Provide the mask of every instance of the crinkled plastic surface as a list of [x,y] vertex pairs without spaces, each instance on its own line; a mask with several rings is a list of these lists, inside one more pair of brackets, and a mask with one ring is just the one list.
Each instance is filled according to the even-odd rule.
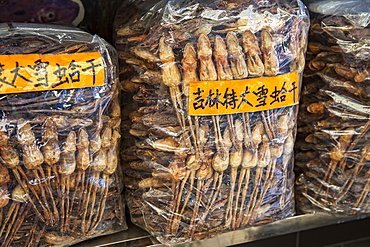
[[[121,64],[120,75],[122,89],[127,93],[133,93],[132,100],[123,107],[123,129],[132,136],[124,140],[126,148],[121,152],[125,161],[124,178],[127,189],[127,201],[133,222],[146,229],[162,242],[171,245],[212,237],[221,233],[278,220],[294,214],[292,153],[296,126],[297,102],[281,107],[274,107],[261,111],[256,104],[249,104],[253,109],[228,112],[236,107],[236,97],[238,106],[248,106],[247,97],[256,95],[262,105],[281,92],[284,98],[277,97],[281,104],[299,89],[300,79],[304,64],[308,26],[308,16],[304,5],[298,1],[185,1],[139,2],[144,7],[128,18],[116,26],[116,43]],[[202,91],[193,91],[198,82],[201,87],[210,86],[208,98],[194,99],[194,95],[202,96]],[[280,85],[274,84],[275,78],[297,75],[296,80]],[[246,85],[241,92],[228,94],[239,84]],[[211,111],[204,114],[190,113],[192,108],[195,112],[200,108]],[[219,114],[212,111],[223,107],[224,113]],[[259,89],[251,90],[255,85],[260,85]]]
[[[361,27],[355,25],[344,15],[324,15],[320,13],[312,13],[312,19],[307,56],[307,67],[305,71],[301,102],[296,150],[296,159],[297,169],[300,174],[297,179],[297,200],[299,209],[305,212],[316,212],[320,211],[341,215],[351,215],[359,213],[368,213],[369,171],[369,97],[370,97],[368,84],[369,76],[369,26]],[[369,6],[367,1],[350,1],[366,8]],[[361,10],[358,16],[362,16]]]
[[370,0],[341,0],[329,1],[326,0],[322,1],[316,1],[308,5],[311,12],[320,13],[326,15],[331,15],[342,16],[350,20],[353,25],[364,28],[369,25],[370,17]]
[[117,57],[115,49],[100,38],[74,28],[36,24],[11,24],[1,24],[0,33],[2,43],[0,50],[1,63],[0,76],[0,113],[0,241],[2,246],[68,246],[86,239],[126,229],[122,194],[123,186],[118,157],[120,134],[120,112],[117,73]]

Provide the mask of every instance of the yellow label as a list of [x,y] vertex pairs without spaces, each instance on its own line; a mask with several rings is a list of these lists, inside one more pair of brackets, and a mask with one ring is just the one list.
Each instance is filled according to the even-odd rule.
[[39,91],[65,89],[81,88],[88,87],[103,86],[105,75],[103,60],[99,52],[86,52],[88,53],[64,54],[50,54],[44,55],[38,54],[16,55],[0,55],[0,94],[6,94]]
[[290,73],[273,77],[266,77],[237,80],[219,81],[194,81],[190,82],[189,104],[189,115],[197,116],[202,115],[217,115],[261,111],[285,107],[297,104],[299,100],[299,76],[297,71]]

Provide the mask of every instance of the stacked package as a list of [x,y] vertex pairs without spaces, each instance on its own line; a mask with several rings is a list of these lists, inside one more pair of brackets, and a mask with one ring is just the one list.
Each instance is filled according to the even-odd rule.
[[123,187],[121,170],[118,164],[118,158],[120,135],[120,117],[119,94],[117,78],[117,56],[115,50],[103,40],[77,29],[35,24],[1,24],[0,29],[2,44],[0,48],[0,110],[1,114],[0,125],[0,238],[1,246],[68,246],[86,239],[126,229],[122,193]]
[[132,93],[132,102],[127,102],[123,110],[129,118],[123,126],[130,135],[133,146],[128,145],[122,152],[125,163],[125,183],[127,187],[127,202],[133,222],[146,229],[165,244],[176,244],[214,236],[224,232],[270,222],[290,216],[294,213],[292,153],[296,127],[297,106],[302,72],[304,66],[308,25],[308,18],[305,7],[300,1],[186,1],[172,0],[153,3],[138,1],[138,14],[130,16],[120,15],[127,20],[117,26],[116,39],[122,64],[121,71],[121,84],[124,91]]
[[299,175],[297,179],[297,198],[299,209],[305,213],[324,212],[339,215],[350,215],[369,212],[369,205],[368,194],[370,190],[370,156],[369,131],[370,127],[369,110],[370,89],[367,85],[370,77],[370,53],[369,42],[370,38],[369,19],[370,12],[368,1],[322,1],[310,5],[312,23],[310,31],[306,66],[298,125],[298,132],[296,150],[296,162]]

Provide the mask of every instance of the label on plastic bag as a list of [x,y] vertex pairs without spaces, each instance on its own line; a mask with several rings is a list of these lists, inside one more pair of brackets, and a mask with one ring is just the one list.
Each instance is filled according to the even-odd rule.
[[46,54],[48,55],[34,54],[0,55],[0,94],[6,94],[52,90],[81,88],[88,87],[103,86],[105,75],[103,59],[99,52],[86,52],[88,53],[64,54]]
[[190,82],[189,102],[189,115],[197,116],[204,115],[217,115],[259,111],[279,108],[294,105],[299,102],[299,77],[298,72],[292,72],[287,74],[271,77],[264,77],[238,80],[218,81],[194,81]]

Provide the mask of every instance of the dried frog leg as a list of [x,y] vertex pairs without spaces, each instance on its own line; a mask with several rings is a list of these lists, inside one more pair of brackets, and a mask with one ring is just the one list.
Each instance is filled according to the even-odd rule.
[[40,246],[39,245],[42,237],[44,236],[45,232],[47,226],[45,224],[40,230],[38,226],[39,222],[38,220],[34,220],[36,221],[32,223],[32,229],[30,233],[29,237],[26,241],[25,243],[27,244],[26,247]]
[[73,174],[76,168],[76,159],[75,155],[76,149],[76,134],[74,131],[70,131],[67,136],[64,146],[62,148],[61,154],[59,162],[57,166],[59,174],[61,174],[61,192],[62,194],[60,200],[61,200],[60,204],[61,210],[61,220],[62,232],[66,232],[69,227],[70,215],[69,216],[70,200],[70,193],[71,181],[70,175]]
[[70,212],[73,212],[74,201],[75,201],[77,191],[79,191],[77,206],[78,205],[76,212],[75,219],[73,226],[73,230],[77,227],[77,223],[79,213],[82,208],[83,200],[84,193],[86,193],[85,189],[86,183],[85,185],[85,180],[86,170],[88,169],[90,162],[90,158],[89,149],[90,143],[88,134],[85,128],[81,127],[78,131],[77,142],[76,146],[77,150],[76,160],[77,168],[77,172],[75,184],[75,190],[72,197],[72,202]]
[[[3,214],[3,208],[7,206],[9,202],[9,195],[8,188],[8,184],[10,181],[10,175],[8,170],[5,166],[1,165],[0,166],[0,226],[4,226],[3,219],[4,215]],[[0,240],[2,235],[3,229],[0,229]]]
[[[159,42],[159,54],[161,62],[162,74],[162,79],[164,84],[169,87],[170,91],[171,99],[177,115],[178,120],[184,132],[185,136],[187,132],[186,127],[186,121],[185,121],[183,104],[181,98],[182,94],[180,90],[179,86],[181,82],[181,75],[176,63],[174,54],[172,49],[165,41],[165,37],[162,37]],[[192,143],[188,142],[187,145],[190,149]]]
[[[243,157],[243,146],[244,132],[241,120],[236,118],[235,123],[235,132],[236,144],[231,151],[230,156],[230,164],[231,170],[230,174],[231,188],[230,194],[228,200],[228,204],[226,212],[226,216],[227,220],[226,226],[229,227],[235,224],[236,218],[236,214],[238,202],[238,198],[240,191],[235,195],[235,189],[237,182],[237,178],[238,168],[242,165]],[[243,181],[239,179],[239,184]],[[235,203],[234,200],[234,195],[235,197]]]
[[[293,149],[295,141],[294,128],[295,128],[294,123],[288,115],[289,114],[285,114],[285,115],[280,116],[278,120],[278,135],[280,134],[286,137],[285,141],[283,145],[282,162],[282,166],[284,174],[287,174],[289,165],[294,150]],[[288,180],[285,176],[283,182],[283,192],[280,198],[280,208],[283,209],[286,198],[286,195],[285,190]],[[271,182],[273,180],[272,176],[271,178]]]
[[[27,178],[25,174],[22,169],[22,168],[19,167],[20,158],[18,153],[15,148],[14,148],[10,145],[9,144],[9,137],[7,133],[3,131],[0,131],[1,140],[0,147],[0,159],[3,164],[9,169],[11,169],[17,181],[28,194],[29,192],[29,187],[28,189],[29,180],[23,181],[21,177],[22,176]],[[35,212],[40,219],[44,222],[46,222],[46,220],[39,210],[35,203],[31,197],[28,197],[29,201],[33,207]],[[39,201],[39,199],[37,195],[36,199]]]
[[[248,190],[251,169],[257,166],[258,158],[257,154],[247,149],[243,149],[243,155],[241,164],[242,168],[240,173],[238,189],[237,193],[236,208],[233,216],[235,219],[232,224],[232,229],[234,230],[240,227],[241,222],[242,222],[244,205]],[[243,182],[244,186],[242,192],[241,199],[240,208],[238,208],[238,200]],[[239,213],[237,216],[237,211],[239,211]]]
[[[197,61],[195,49],[191,43],[187,43],[184,49],[183,58],[181,62],[183,72],[182,77],[183,89],[183,93],[185,97],[186,106],[184,110],[188,109],[188,103],[190,86],[190,82],[199,80],[197,73]],[[201,150],[200,152],[201,147],[198,142],[196,131],[199,128],[198,117],[195,117],[195,129],[194,131],[193,122],[191,116],[187,114],[188,118],[189,126],[192,138],[193,138],[193,145],[195,149],[197,157],[199,157]]]
[[39,222],[36,218],[35,223],[32,224],[31,227],[30,231],[29,231],[27,240],[24,242],[28,244],[24,245],[27,247],[31,247],[35,241],[35,236],[37,232],[38,228],[37,230],[37,226]]
[[[263,141],[264,129],[263,124],[258,121],[256,125],[251,132],[251,138],[252,142],[251,146],[256,147],[256,150],[251,150],[246,147],[243,153],[242,168],[241,175],[245,175],[244,184],[244,188],[242,194],[240,209],[238,218],[237,219],[235,225],[237,228],[241,225],[246,213],[248,213],[249,209],[251,206],[251,202],[252,198],[249,199],[244,215],[243,213],[243,209],[248,188],[249,184],[250,174],[251,169],[257,166],[257,164],[260,160],[259,156],[260,156],[258,148]],[[251,196],[255,194],[257,189],[258,189],[256,183]],[[243,176],[240,177],[241,181],[243,181]],[[257,174],[256,176],[256,182],[257,180]]]
[[[235,79],[242,79],[247,77],[249,72],[249,76],[262,76],[264,71],[264,67],[260,56],[261,52],[259,48],[258,41],[254,34],[250,30],[243,32],[243,44],[247,62],[245,62],[243,53],[237,37],[233,32],[229,32],[226,37],[229,51],[229,56],[234,58],[230,61],[234,61],[231,68]],[[242,184],[246,173],[245,189],[242,194],[240,211],[242,209],[246,195],[246,191],[249,179],[250,169],[254,167],[254,164],[249,167],[247,164],[253,160],[253,158],[246,162],[247,154],[254,154],[247,151],[238,151],[243,152],[244,162],[241,161],[242,166],[237,195],[236,203],[236,207],[238,207],[238,201]],[[243,113],[242,115],[244,130],[244,145],[253,149],[257,145],[252,144],[258,140],[252,138],[252,134],[249,122],[249,113]],[[231,217],[233,218],[232,227],[234,229],[240,226],[241,218],[241,211],[237,220],[236,217],[236,209]]]
[[[191,116],[187,114],[190,130],[191,135],[193,139],[193,145],[195,148],[196,155],[190,155],[187,157],[186,166],[187,170],[183,180],[182,180],[180,188],[180,193],[177,199],[176,206],[172,223],[172,229],[178,228],[182,214],[189,200],[194,182],[195,176],[195,172],[199,169],[200,165],[199,159],[202,159],[202,145],[199,140],[199,126],[198,117],[195,117],[195,121],[196,125],[194,130],[192,118]],[[196,53],[194,47],[190,42],[185,45],[182,63],[183,75],[182,73],[183,92],[186,99],[188,99],[189,97],[189,93],[190,81],[198,81],[197,70],[197,66]],[[190,178],[190,187],[187,195],[186,195],[182,210],[179,212],[182,197],[182,193],[189,178]],[[186,106],[188,104],[186,100]],[[184,107],[186,109],[189,107]]]
[[[205,81],[216,81],[218,76],[215,66],[212,59],[212,53],[213,55],[210,39],[204,34],[200,34],[198,41],[198,56],[200,68],[199,67],[200,80]],[[222,135],[220,125],[220,116],[212,116],[212,118],[215,128],[214,128],[217,139],[216,142],[217,142],[216,146],[221,147],[221,151],[223,156],[226,156],[224,146],[222,140]],[[219,64],[220,68],[222,69],[222,64]]]
[[12,191],[11,196],[12,202],[8,210],[6,217],[5,217],[0,230],[0,237],[4,232],[5,234],[4,238],[2,242],[2,246],[9,246],[12,240],[12,236],[14,236],[17,231],[16,226],[18,222],[23,223],[24,217],[23,213],[28,206],[28,195],[25,190],[23,190],[22,186],[18,184]]
[[[199,68],[200,80],[205,81],[217,81],[217,72],[214,64],[212,58],[212,54],[213,54],[210,40],[206,35],[202,33],[199,37],[198,42],[198,50]],[[220,116],[212,116],[213,121],[216,140],[216,144],[218,152],[217,156],[214,159],[212,166],[216,166],[218,170],[222,173],[220,180],[220,187],[222,183],[223,171],[228,167],[229,163],[229,157],[228,148],[224,144],[222,140],[222,135],[219,120],[220,122]],[[203,222],[207,215],[212,205],[217,197],[217,192],[215,192],[215,195],[211,198],[211,202],[203,216],[199,222]],[[225,65],[225,60],[219,62],[218,66],[219,66],[221,71],[223,65]],[[214,177],[215,177],[214,181],[213,181],[216,186],[219,176],[215,173]],[[195,221],[196,214],[194,213],[191,222],[191,228]],[[197,199],[200,200],[201,198],[201,194],[197,192]],[[199,206],[196,206],[195,212],[199,210]],[[219,52],[218,54],[219,60],[221,60]],[[218,39],[218,43],[222,40]],[[221,57],[224,58],[224,53]],[[197,183],[201,182],[199,179]],[[191,231],[194,233],[195,229]],[[226,54],[226,60],[227,58],[227,52]],[[219,46],[223,44],[218,44]],[[199,186],[197,184],[197,189]]]
[[[165,37],[162,37],[159,42],[159,55],[162,65],[162,79],[164,84],[169,87],[170,91],[171,99],[177,115],[178,120],[183,131],[184,139],[186,143],[186,148],[192,149],[192,145],[187,133],[184,108],[181,98],[182,96],[179,86],[181,82],[181,75],[179,70],[176,64],[175,57],[171,47],[165,42]],[[179,180],[175,179],[176,175],[175,174],[172,180],[173,195],[172,208],[170,217],[167,219],[173,223],[174,214],[178,214],[175,211],[179,209],[179,205],[177,203],[177,196],[182,196],[175,192],[177,189],[176,185]],[[172,225],[170,223],[167,227],[167,231],[175,231],[175,229],[170,230]],[[173,167],[177,167],[176,165]]]
[[[276,171],[276,167],[277,159],[283,155],[284,153],[288,153],[294,151],[291,149],[288,151],[284,150],[293,142],[294,142],[294,138],[292,134],[293,130],[289,128],[290,119],[287,112],[286,114],[280,115],[277,121],[277,136],[283,140],[284,144],[277,142],[272,142],[270,146],[271,160],[271,165],[267,167],[264,182],[265,180],[263,187],[261,191],[261,195],[258,201],[254,207],[256,208],[260,207],[265,196],[267,192],[270,188],[274,178]],[[283,193],[279,201],[285,201],[285,193]],[[283,184],[283,190],[285,187],[285,178]],[[284,173],[287,166],[283,166]],[[254,215],[250,218],[253,220]]]
[[243,147],[241,143],[240,142],[239,148],[233,148],[230,154],[230,165],[231,169],[230,178],[231,183],[230,188],[230,192],[228,200],[228,203],[226,211],[226,222],[224,227],[227,228],[231,227],[231,226],[233,222],[233,209],[236,213],[236,210],[237,204],[234,203],[235,188],[236,186],[238,167],[242,164],[243,152]]
[[[246,226],[250,221],[252,214],[257,202],[258,196],[258,195],[262,196],[262,181],[263,171],[267,166],[271,164],[271,160],[270,145],[267,141],[263,141],[258,151],[258,162],[256,168],[255,184],[253,185],[255,186],[250,199],[248,203],[247,207],[244,213],[244,216],[242,221],[241,226]],[[260,193],[257,192],[260,190]]]
[[[95,209],[95,205],[97,201],[97,195],[98,187],[100,187],[100,173],[106,169],[107,165],[107,154],[106,150],[109,145],[110,139],[112,134],[112,130],[107,126],[101,131],[101,148],[93,155],[93,159],[90,165],[92,173],[91,173],[90,185],[88,190],[88,194],[87,201],[82,223],[83,225],[84,232],[88,232],[91,226],[92,220],[94,213]],[[87,207],[90,201],[92,201],[88,209]]]
[[[355,136],[355,140],[352,140],[354,132],[350,130],[354,128],[348,128],[347,127],[348,131],[345,131],[343,135],[339,136],[337,143],[332,149],[330,152],[330,162],[328,166],[327,170],[323,179],[323,182],[327,182],[329,185],[332,176],[337,166],[339,166],[346,163],[341,160],[346,160],[345,156],[347,156],[345,154],[349,152],[354,148],[354,144],[356,145],[358,141],[370,128],[370,122],[367,122],[367,123],[361,131],[361,132],[356,138]],[[324,184],[320,184],[319,188],[320,190],[323,185]],[[329,186],[326,191],[328,194],[329,190]],[[317,193],[314,197],[316,199],[318,195]]]
[[[274,76],[278,74],[279,70],[279,62],[276,51],[274,47],[274,42],[273,38],[271,34],[266,28],[261,31],[261,47],[263,59],[264,67],[264,75],[269,76]],[[278,114],[276,110],[268,110],[266,111],[262,111],[262,117],[265,124],[266,131],[271,141],[276,138],[276,134],[274,130],[275,128],[271,122],[273,117],[276,119]],[[276,123],[276,121],[273,122]]]
[[[227,114],[227,118],[229,125],[231,140],[233,144],[233,149],[230,154],[230,158],[229,160],[231,168],[231,173],[230,177],[231,181],[231,188],[229,198],[228,206],[226,210],[226,223],[224,227],[226,228],[230,226],[232,217],[232,213],[228,215],[231,209],[232,205],[236,180],[236,173],[238,168],[241,163],[242,151],[241,142],[237,142],[237,135],[234,123],[232,114]],[[228,54],[225,43],[220,35],[216,35],[214,47],[214,55],[216,64],[218,79],[222,81],[227,80],[233,80],[233,75],[228,62]]]
[[82,219],[81,224],[82,232],[86,233],[88,230],[88,224],[86,223],[88,212],[89,207],[89,203],[92,196],[95,202],[96,190],[97,190],[96,186],[96,182],[99,178],[99,174],[100,170],[104,170],[106,166],[106,152],[101,152],[102,142],[101,134],[103,126],[102,119],[102,106],[100,106],[99,109],[97,126],[94,132],[90,138],[89,147],[89,155],[90,159],[89,168],[90,172],[92,178],[88,178],[89,186],[83,191],[84,197],[83,195],[82,210]]
[[352,209],[354,214],[358,211],[362,209],[364,201],[365,201],[368,196],[368,194],[370,190],[370,178],[369,180],[370,174],[370,170],[368,170],[365,175],[365,176],[367,179],[367,181],[360,195],[358,196],[356,201]]
[[107,151],[107,161],[105,170],[103,171],[102,180],[104,183],[102,186],[102,190],[103,197],[101,201],[101,204],[94,220],[92,223],[92,226],[90,231],[87,235],[92,235],[94,231],[95,231],[99,224],[103,219],[103,217],[105,210],[106,203],[108,196],[109,188],[112,181],[111,175],[115,172],[118,166],[118,155],[119,141],[121,136],[117,130],[113,130],[113,131],[110,142],[110,146],[108,150]]
[[[261,204],[263,199],[269,188],[272,180],[275,173],[276,163],[278,158],[282,155],[283,151],[282,145],[278,144],[280,140],[275,141],[277,136],[281,137],[285,137],[286,133],[280,133],[279,130],[283,130],[284,126],[288,126],[287,122],[280,123],[281,125],[278,124],[276,120],[272,124],[272,118],[278,118],[278,111],[274,109],[261,112],[265,127],[266,133],[268,138],[271,142],[270,148],[271,152],[271,165],[267,167],[264,182],[261,189],[260,197],[252,208],[251,213],[257,212],[257,210],[253,210],[253,208],[259,208]],[[271,34],[269,30],[263,29],[261,32],[261,46],[263,58],[264,66],[264,75],[271,76],[277,75],[279,71],[279,63],[277,55],[274,46],[274,41]],[[249,218],[253,221],[254,214]],[[285,120],[285,117],[279,117],[280,121],[281,119]]]
[[177,157],[169,164],[168,168],[170,172],[171,176],[170,181],[171,179],[171,190],[172,194],[171,203],[168,214],[168,221],[167,225],[166,230],[167,233],[171,233],[172,235],[176,235],[178,231],[177,223],[173,224],[176,219],[176,215],[178,214],[178,206],[177,199],[182,193],[183,192],[179,190],[180,188],[180,181],[183,180],[186,174],[186,167],[183,160],[185,160],[181,157]]
[[[242,48],[239,43],[239,39],[234,32],[228,32],[226,36],[226,41],[228,49],[230,64],[234,79],[244,79],[248,77],[248,70],[247,65],[245,61],[245,56]],[[251,131],[249,121],[249,113],[242,113],[243,123],[238,119],[235,121],[236,130],[239,129],[235,134],[236,138],[239,138],[239,142],[243,142],[244,139],[244,145],[250,145],[246,143],[251,143]],[[234,213],[231,212],[231,216],[232,226],[235,230],[236,224],[236,216],[240,192],[246,169],[242,167],[241,174],[239,181],[238,191],[236,195],[236,200],[235,204]],[[240,163],[238,160],[237,165],[242,163],[243,149],[241,145],[240,150],[234,151],[237,152],[240,159]],[[239,128],[243,124],[244,130]],[[229,207],[231,207],[231,201],[229,201]],[[232,174],[234,178],[235,175],[236,174]],[[249,138],[244,138],[249,136]],[[233,173],[233,168],[231,172]]]
[[[111,146],[112,136],[113,132],[111,127],[105,126],[102,131],[101,138],[101,148],[97,156],[100,159],[94,159],[92,169],[96,172],[94,176],[99,178],[96,182],[94,188],[97,189],[97,185],[101,186],[101,191],[100,195],[104,197],[105,191],[105,183],[100,184],[100,174],[102,171],[104,178],[104,172],[107,168],[108,162],[109,162],[108,155],[108,151]],[[96,192],[94,189],[92,200],[91,212],[88,220],[86,229],[90,228],[94,228],[94,223],[96,223],[99,216],[100,211],[104,200],[100,199],[101,200],[96,200]],[[92,219],[94,214],[95,201],[101,202],[98,206],[94,220]],[[91,229],[89,233],[92,233]]]
[[[183,216],[186,207],[188,207],[188,203],[191,195],[194,188],[194,181],[196,176],[196,172],[200,169],[202,163],[205,162],[206,157],[205,156],[204,151],[205,153],[204,147],[205,147],[208,140],[209,131],[209,127],[207,123],[204,122],[198,129],[197,132],[197,138],[199,147],[203,147],[201,150],[202,154],[199,160],[196,155],[190,155],[186,163],[187,172],[185,176],[186,179],[187,175],[190,178],[190,182],[188,192],[183,204],[183,206],[180,212],[179,217]],[[185,184],[185,182],[181,187],[180,191],[184,190]],[[175,222],[178,223],[180,222]]]
[[[61,183],[59,181],[59,176],[57,172],[55,164],[59,161],[60,155],[60,149],[58,141],[58,136],[57,127],[55,123],[51,117],[48,117],[44,122],[42,126],[42,130],[41,132],[43,145],[41,149],[44,157],[44,163],[47,165],[46,170],[47,177],[45,177],[47,182],[46,188],[52,203],[53,208],[54,212],[54,216],[57,222],[59,219],[59,215],[54,198],[52,191],[51,186],[50,180],[55,177],[57,185]],[[59,186],[56,186],[58,190],[58,194],[60,195]],[[55,173],[52,175],[52,171]]]
[[[213,55],[210,39],[204,34],[200,34],[198,41],[198,50],[199,68],[200,80],[205,81],[217,81],[217,72],[214,64],[212,58],[212,53]],[[212,118],[215,128],[214,127],[216,138],[217,146],[222,148],[218,151],[222,152],[222,156],[226,156],[224,147],[222,140],[222,135],[219,120],[220,122],[220,117],[216,115],[217,116],[212,116]]]
[[[242,48],[239,43],[239,40],[234,32],[229,32],[226,37],[226,41],[227,45],[231,69],[233,78],[236,79],[244,79],[248,77],[248,69],[245,61],[245,57],[243,53]],[[243,122],[245,127],[244,129],[245,135],[250,134],[250,126],[248,131],[247,124],[249,125],[249,113],[242,113]]]
[[211,178],[213,173],[212,168],[211,166],[204,162],[198,170],[196,176],[197,180],[196,195],[194,207],[192,216],[190,220],[189,233],[190,238],[193,239],[194,234],[196,229],[197,224],[196,226],[197,217],[199,217],[199,210],[200,204],[203,194],[205,188],[208,187],[208,184],[204,185],[204,181],[208,179],[209,179],[208,183],[212,182],[212,179],[209,178]]
[[[209,198],[210,202],[207,206],[206,210],[201,219],[200,221],[201,225],[205,220],[214,204],[217,200],[218,197],[221,192],[221,188],[223,180],[224,172],[229,167],[230,163],[230,149],[232,145],[229,127],[226,127],[223,133],[223,140],[224,148],[223,152],[219,151],[216,152],[213,156],[211,162],[213,170],[215,171],[214,174],[213,182],[215,187],[211,194]],[[220,148],[221,147],[217,147],[218,151]]]
[[[0,225],[2,226],[6,225],[3,222],[4,215],[3,214],[4,212],[3,208],[7,206],[9,202],[9,198],[8,185],[5,183],[4,183],[0,185]],[[2,235],[3,229],[0,229],[0,240]]]
[[[22,160],[24,165],[28,170],[32,170],[35,177],[40,182],[32,185],[28,187],[40,203],[41,208],[43,209],[46,217],[44,218],[51,224],[55,224],[56,220],[53,216],[46,196],[44,183],[41,183],[41,179],[38,173],[39,170],[43,174],[42,170],[41,165],[44,161],[43,155],[36,143],[36,138],[31,126],[28,122],[23,119],[19,119],[17,127],[18,127],[17,138],[22,150]],[[18,169],[29,184],[29,180],[26,174],[25,174],[18,165]],[[36,190],[39,190],[41,193],[42,202],[39,198]]]
[[[215,38],[214,49],[214,55],[216,66],[218,80],[223,81],[233,80],[233,75],[228,62],[228,54],[226,46],[226,44],[222,38],[218,35],[217,34]],[[235,148],[238,148],[238,145],[236,143],[236,137],[234,123],[233,118],[233,114],[227,114],[226,116],[229,124],[231,135],[231,139]]]
[[369,151],[370,153],[370,144],[367,144],[362,148],[361,153],[361,157],[354,168],[351,170],[351,174],[349,174],[347,179],[346,180],[341,186],[341,187],[338,191],[333,198],[335,198],[335,204],[339,203],[348,192],[351,187],[355,181],[357,179],[356,178],[364,167],[366,162],[370,160]]

